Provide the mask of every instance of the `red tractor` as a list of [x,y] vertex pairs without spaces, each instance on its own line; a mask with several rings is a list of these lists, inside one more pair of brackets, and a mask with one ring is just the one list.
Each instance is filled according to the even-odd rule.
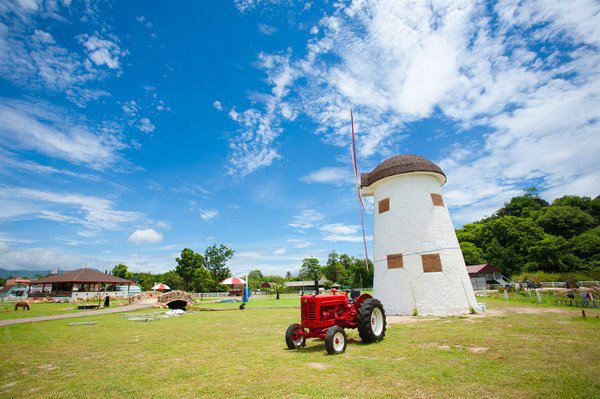
[[[306,338],[324,338],[327,354],[338,354],[345,352],[347,337],[344,328],[358,328],[360,338],[365,343],[373,343],[381,340],[385,337],[386,323],[385,311],[380,301],[365,293],[354,299],[349,299],[346,293],[339,293],[333,288],[330,294],[301,295],[301,324],[294,323],[288,327],[285,338],[288,349],[298,349],[305,346]],[[318,281],[315,286],[318,294]]]

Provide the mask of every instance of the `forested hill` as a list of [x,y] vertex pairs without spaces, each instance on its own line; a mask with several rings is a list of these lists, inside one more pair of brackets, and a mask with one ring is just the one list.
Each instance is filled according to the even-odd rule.
[[528,189],[523,196],[514,197],[493,215],[477,222],[465,225],[456,231],[467,265],[472,264],[489,263],[501,270],[508,277],[525,272],[582,273],[594,279],[600,279],[600,196],[595,198],[575,196],[565,196],[554,200],[551,204],[539,197],[535,189]]

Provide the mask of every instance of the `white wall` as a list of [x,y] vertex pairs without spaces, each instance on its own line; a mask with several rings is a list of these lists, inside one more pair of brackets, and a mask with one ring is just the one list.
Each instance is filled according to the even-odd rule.
[[[374,255],[375,261],[374,296],[382,301],[387,314],[411,315],[416,307],[419,315],[447,315],[468,313],[471,306],[476,307],[476,301],[463,258],[447,207],[434,206],[430,197],[431,193],[441,194],[441,186],[438,178],[430,174],[413,173],[388,177],[371,185],[365,194],[373,193],[375,206],[374,217]],[[420,254],[440,254],[442,265],[442,272],[424,273]],[[404,267],[397,269],[387,269],[387,254],[403,254]],[[390,210],[379,215],[378,208],[378,201],[390,197]]]

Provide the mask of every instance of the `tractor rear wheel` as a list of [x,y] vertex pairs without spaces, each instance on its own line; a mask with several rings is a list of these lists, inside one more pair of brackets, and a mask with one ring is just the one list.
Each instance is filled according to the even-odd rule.
[[302,329],[301,324],[294,323],[289,326],[286,332],[285,340],[287,345],[289,349],[297,349],[305,346],[306,341],[305,337],[299,334]]
[[331,355],[338,354],[345,352],[347,344],[347,336],[345,331],[343,327],[337,326],[331,326],[327,331],[325,338],[325,346],[327,353]]
[[358,327],[359,335],[364,343],[373,343],[381,340],[384,338],[386,329],[386,320],[384,308],[380,301],[374,298],[370,298],[363,301],[360,305],[357,316],[358,320]]

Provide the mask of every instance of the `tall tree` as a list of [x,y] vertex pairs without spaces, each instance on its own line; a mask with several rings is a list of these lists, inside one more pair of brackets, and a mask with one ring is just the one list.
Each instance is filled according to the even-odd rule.
[[162,275],[160,279],[162,282],[168,286],[173,290],[181,290],[185,288],[184,281],[182,277],[174,270],[170,270]]
[[212,280],[217,284],[221,281],[231,276],[230,270],[226,267],[226,263],[234,254],[234,250],[222,244],[218,246],[214,244],[205,250],[204,257],[205,264],[211,275]]
[[547,233],[563,237],[569,239],[584,232],[597,224],[596,219],[590,214],[577,207],[571,206],[552,205],[542,211],[535,213],[534,218],[537,222]]
[[197,253],[190,249],[186,248],[182,252],[180,257],[176,258],[177,265],[175,269],[177,273],[183,280],[183,285],[186,290],[192,289],[192,284],[193,280],[197,275],[196,270],[204,268],[204,259],[202,254]]
[[131,277],[127,266],[123,264],[118,264],[113,267],[111,274],[117,277],[129,279]]
[[317,276],[321,276],[321,266],[319,263],[318,259],[314,258],[305,258],[302,263],[299,275],[300,278],[304,280],[310,280],[314,279],[316,271]]

